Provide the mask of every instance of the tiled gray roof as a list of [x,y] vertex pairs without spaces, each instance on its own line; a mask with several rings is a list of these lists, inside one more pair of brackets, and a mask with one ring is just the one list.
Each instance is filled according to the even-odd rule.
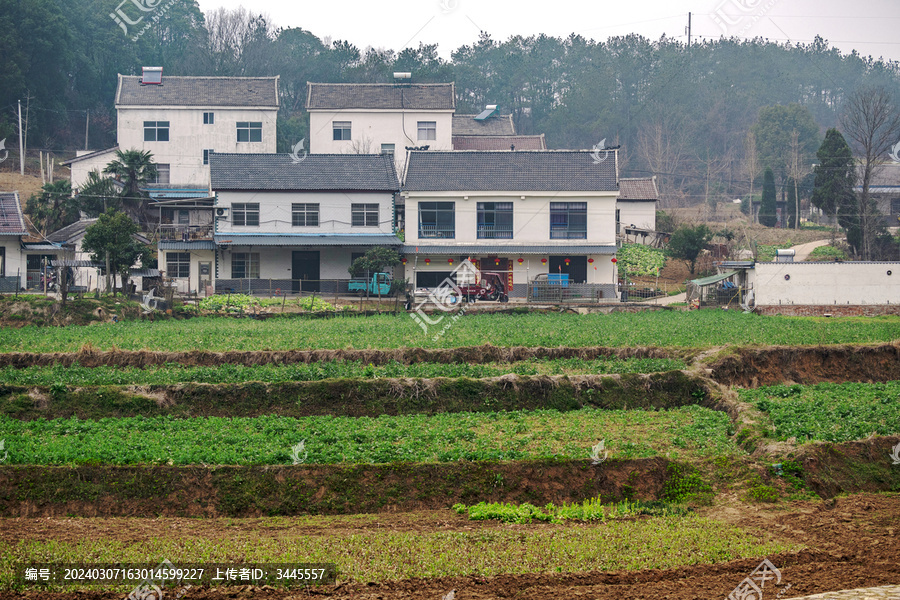
[[452,135],[452,150],[510,150],[514,146],[515,150],[546,150],[544,135]]
[[654,178],[648,177],[646,178],[621,178],[619,181],[619,193],[618,200],[629,201],[654,201],[658,200],[658,192],[656,187]]
[[307,110],[376,109],[445,110],[456,110],[455,88],[453,83],[428,84],[341,84],[308,82]]
[[482,121],[475,121],[475,115],[454,115],[452,121],[452,135],[456,136],[461,135],[516,135],[515,129],[511,114],[509,115],[500,115],[494,116]]
[[24,221],[17,191],[11,192],[0,192],[0,235],[27,235],[27,230]]
[[399,191],[399,184],[392,156],[387,154],[310,154],[296,164],[291,154],[263,154],[209,153],[211,188],[215,191],[238,190],[283,190],[314,191],[318,190]]
[[96,218],[90,219],[81,219],[78,221],[49,234],[47,237],[48,241],[59,243],[67,243],[83,235],[88,227],[96,222]]
[[206,107],[258,107],[277,108],[279,104],[278,95],[278,77],[197,77],[163,76],[161,84],[141,85],[139,76],[126,76],[120,74],[115,104],[119,106],[183,106]]
[[410,191],[523,191],[546,192],[581,191],[617,191],[615,151],[610,151],[606,158],[596,162],[591,151],[564,150],[546,151],[485,152],[477,151],[453,151],[449,152],[429,151],[411,152],[408,160],[404,189]]
[[[887,162],[878,166],[873,170],[869,188],[896,188],[900,187],[900,163]],[[858,164],[856,172],[857,178],[855,190],[862,191],[863,167]],[[882,193],[891,191],[889,190],[878,190]]]

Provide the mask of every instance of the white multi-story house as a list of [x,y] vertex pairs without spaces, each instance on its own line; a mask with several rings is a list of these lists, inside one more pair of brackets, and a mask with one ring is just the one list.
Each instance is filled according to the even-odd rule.
[[453,115],[456,105],[454,83],[425,84],[399,82],[388,84],[342,84],[309,82],[306,107],[310,115],[310,154],[327,153],[386,153],[394,156],[398,172],[402,172],[408,147],[420,148],[426,146],[432,150],[452,150],[452,133]]
[[619,194],[617,198],[616,219],[617,233],[622,241],[644,243],[649,244],[656,241],[656,210],[658,199],[658,191],[656,186],[655,177],[646,177],[642,178],[620,178],[619,183]]
[[142,76],[119,75],[115,101],[117,113],[117,146],[106,150],[85,152],[66,163],[71,167],[73,189],[79,188],[92,170],[102,171],[113,158],[116,149],[150,151],[159,172],[157,183],[207,188],[209,181],[208,156],[210,152],[245,153],[276,152],[276,119],[279,106],[278,77],[200,77],[162,76],[162,68],[145,67]]
[[557,151],[500,151],[410,152],[402,194],[406,202],[405,276],[418,287],[437,287],[463,259],[470,259],[480,270],[498,272],[505,277],[510,296],[526,296],[527,283],[541,274],[567,275],[570,282],[587,284],[594,297],[615,297],[617,278],[615,264],[616,242],[617,154],[613,150],[600,157],[596,152],[561,150]]
[[[211,179],[210,192],[215,197],[214,268],[217,291],[242,290],[282,292],[299,291],[346,292],[338,281],[351,278],[348,270],[353,260],[375,245],[399,248],[401,244],[393,229],[395,201],[400,188],[392,156],[377,154],[310,154],[300,158],[289,154],[214,154],[210,156]],[[160,264],[169,264],[170,253],[161,250]]]

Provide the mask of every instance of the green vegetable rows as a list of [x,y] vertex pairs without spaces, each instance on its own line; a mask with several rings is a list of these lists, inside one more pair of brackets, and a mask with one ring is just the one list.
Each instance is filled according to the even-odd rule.
[[460,460],[517,460],[539,458],[588,459],[591,447],[603,438],[612,458],[652,457],[660,453],[677,452],[703,456],[740,453],[729,437],[731,425],[726,414],[694,406],[662,412],[582,410],[564,413],[550,410],[491,413],[466,413],[368,418],[330,417],[285,418],[281,417],[175,419],[171,417],[106,418],[98,420],[61,419],[21,422],[0,415],[0,435],[9,454],[7,464],[292,464],[295,445],[305,440],[302,456],[310,464],[418,462],[446,462]]
[[9,385],[30,386],[66,385],[71,386],[134,385],[162,385],[189,382],[219,384],[255,381],[272,383],[295,381],[312,381],[337,378],[436,377],[458,377],[481,378],[500,376],[509,373],[524,375],[646,373],[686,368],[684,362],[676,359],[603,358],[594,360],[566,359],[544,360],[532,360],[506,364],[420,363],[405,365],[395,361],[380,366],[366,365],[358,361],[333,361],[305,364],[248,366],[229,364],[211,367],[194,367],[172,364],[158,367],[136,368],[65,366],[17,368],[9,367],[0,368],[0,381]]
[[0,352],[75,352],[87,343],[102,349],[181,351],[198,349],[211,351],[316,348],[386,348],[409,347],[450,348],[490,343],[496,346],[543,346],[552,347],[617,346],[704,347],[728,344],[773,344],[796,345],[888,342],[900,338],[900,317],[882,317],[827,319],[803,317],[767,317],[731,311],[657,311],[641,313],[608,315],[526,314],[467,314],[454,323],[443,336],[426,335],[408,315],[315,319],[225,320],[214,317],[175,321],[109,323],[90,327],[32,327],[0,329]]
[[900,435],[900,381],[873,384],[851,383],[836,384],[826,383],[809,386],[792,386],[778,385],[738,391],[742,400],[751,403],[770,417],[775,437],[780,440],[795,438],[800,442],[811,440],[833,442],[842,442],[863,439],[874,433],[878,435]]

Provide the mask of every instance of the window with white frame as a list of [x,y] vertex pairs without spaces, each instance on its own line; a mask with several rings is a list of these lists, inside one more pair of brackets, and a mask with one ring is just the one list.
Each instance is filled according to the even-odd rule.
[[156,141],[158,142],[169,141],[169,121],[144,121],[144,141]]
[[214,113],[212,112],[204,112],[203,115],[203,124],[206,125],[210,125],[214,124]]
[[389,143],[382,143],[381,146],[381,153],[384,154],[395,155],[395,144]]
[[237,122],[237,142],[262,142],[262,122]]
[[231,264],[232,268],[232,279],[260,278],[260,253],[246,253],[234,252],[232,256]]
[[587,239],[587,202],[550,202],[550,239]]
[[377,227],[379,224],[379,207],[377,203],[355,204],[351,204],[351,225],[354,227]]
[[455,239],[455,202],[418,202],[419,239],[437,238]]
[[340,140],[351,140],[351,122],[347,121],[333,121],[333,140],[337,141]]
[[233,203],[232,208],[233,226],[259,226],[260,211],[260,207],[259,203]]
[[319,226],[319,211],[320,205],[317,203],[292,203],[292,227],[315,227]]
[[478,202],[477,207],[477,239],[513,239],[513,202]]
[[436,121],[418,121],[418,140],[436,140]]
[[190,252],[166,252],[166,274],[172,278],[190,278]]

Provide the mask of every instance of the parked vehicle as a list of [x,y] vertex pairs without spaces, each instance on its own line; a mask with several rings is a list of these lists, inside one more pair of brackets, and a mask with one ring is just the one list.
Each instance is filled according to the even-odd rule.
[[458,285],[463,296],[467,301],[472,302],[478,300],[508,302],[508,292],[502,275],[494,272],[481,272],[481,276],[480,280]]
[[361,296],[369,295],[372,296],[386,296],[390,295],[392,284],[392,278],[389,273],[379,272],[372,275],[369,279],[363,278],[356,278],[351,280],[348,284],[348,291],[351,293],[356,293]]

